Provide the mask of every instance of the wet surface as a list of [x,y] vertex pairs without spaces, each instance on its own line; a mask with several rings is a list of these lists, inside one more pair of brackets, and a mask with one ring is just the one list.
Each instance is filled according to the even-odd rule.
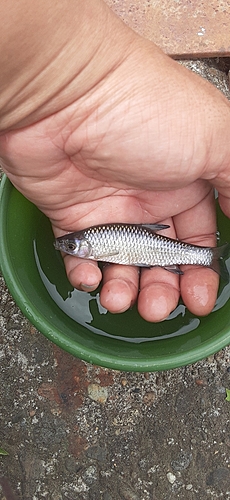
[[196,0],[191,1],[177,0],[105,0],[117,15],[122,18],[125,23],[140,34],[154,42],[170,55],[187,57],[230,56],[230,39],[229,35],[230,19],[230,5],[228,0],[210,0],[209,2]]
[[[0,276],[0,353],[1,373],[0,396],[0,446],[8,452],[8,456],[0,456],[0,476],[4,477],[0,491],[0,500],[167,500],[178,499],[183,500],[230,499],[230,402],[226,401],[226,389],[230,389],[230,346],[205,360],[180,369],[150,373],[127,373],[105,369],[88,364],[69,355],[48,341],[24,318],[8,292],[3,280]],[[229,96],[227,60],[185,61],[185,64],[215,84]]]
[[[57,500],[87,499],[122,500],[185,499],[230,498],[229,486],[230,474],[230,444],[229,435],[230,403],[225,400],[226,388],[230,388],[230,348],[225,349],[206,360],[184,368],[165,372],[140,374],[117,372],[90,365],[74,358],[49,342],[32,326],[23,317],[9,296],[1,279],[1,370],[2,374],[1,395],[1,445],[10,455],[1,458],[1,475],[6,477],[19,500],[39,500],[45,498]],[[5,497],[0,493],[1,500]]]

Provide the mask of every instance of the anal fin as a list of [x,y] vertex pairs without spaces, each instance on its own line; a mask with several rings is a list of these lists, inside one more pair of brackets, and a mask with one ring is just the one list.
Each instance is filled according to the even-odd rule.
[[152,269],[157,267],[160,268],[164,269],[170,272],[178,275],[182,275],[184,274],[182,270],[177,266],[176,265],[166,266],[152,266],[148,264],[136,263],[131,264],[133,265],[144,268]]

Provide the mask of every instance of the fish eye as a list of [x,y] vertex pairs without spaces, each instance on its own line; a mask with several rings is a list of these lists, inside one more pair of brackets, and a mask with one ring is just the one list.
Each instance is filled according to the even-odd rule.
[[76,244],[72,243],[69,243],[65,246],[67,246],[68,250],[72,251],[76,249]]

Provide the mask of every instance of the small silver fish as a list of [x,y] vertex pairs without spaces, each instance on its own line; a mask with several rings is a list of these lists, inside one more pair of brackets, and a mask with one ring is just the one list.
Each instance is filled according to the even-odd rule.
[[[177,266],[186,264],[193,265],[205,266],[214,270],[220,274],[219,260],[229,251],[229,244],[226,244],[221,247],[205,247],[194,245],[160,235],[155,232],[171,227],[170,226],[161,224],[131,224],[114,223],[94,226],[62,236],[56,239],[54,243],[55,249],[59,250],[78,257],[98,261],[151,268],[157,266],[162,267],[177,274],[184,274]],[[226,279],[227,270],[223,262],[221,273]]]

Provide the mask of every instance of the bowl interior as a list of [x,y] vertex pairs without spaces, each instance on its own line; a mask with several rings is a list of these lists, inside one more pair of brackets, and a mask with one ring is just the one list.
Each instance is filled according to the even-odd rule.
[[[150,371],[168,369],[192,363],[217,351],[230,342],[230,312],[229,305],[230,285],[221,283],[218,300],[213,311],[209,316],[202,318],[196,317],[188,311],[181,302],[167,320],[156,324],[149,323],[140,317],[135,307],[125,313],[118,315],[112,315],[102,308],[99,301],[99,290],[89,294],[75,291],[67,279],[61,256],[53,247],[53,233],[48,219],[31,203],[22,196],[11,184],[5,176],[1,182],[0,241],[0,265],[7,284],[12,295],[25,315],[47,338],[75,356],[95,364],[120,370],[139,371]],[[230,230],[230,223],[217,206],[218,218],[218,226],[221,236],[221,241],[227,241]],[[230,269],[229,258],[227,264]]]

